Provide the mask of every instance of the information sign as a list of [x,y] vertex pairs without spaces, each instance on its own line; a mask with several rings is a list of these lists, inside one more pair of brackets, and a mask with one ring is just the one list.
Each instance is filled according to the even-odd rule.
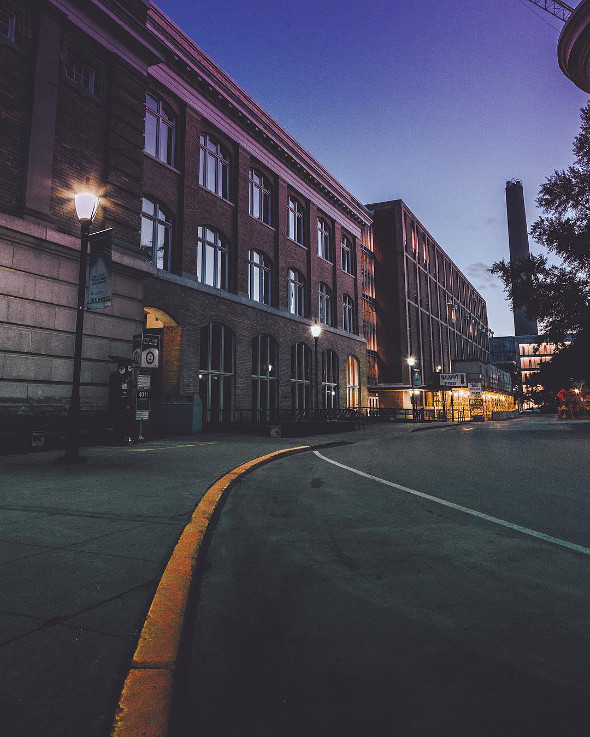
[[448,387],[463,387],[467,385],[465,373],[439,373],[440,379],[440,385]]
[[155,369],[159,367],[159,346],[160,340],[158,335],[146,333],[134,335],[133,342],[133,359],[134,365],[140,368],[148,368]]

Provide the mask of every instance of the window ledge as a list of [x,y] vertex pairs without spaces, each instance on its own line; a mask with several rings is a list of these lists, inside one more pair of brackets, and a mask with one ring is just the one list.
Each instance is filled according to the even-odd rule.
[[322,261],[326,263],[328,263],[332,266],[334,266],[334,262],[329,260],[318,254],[318,258]]
[[155,156],[144,150],[143,152],[145,156],[177,174],[181,175],[182,173],[179,169],[161,160]]
[[287,235],[287,240],[290,242],[295,244],[307,251],[308,249],[308,247],[304,244],[300,243],[297,241],[288,236]]
[[273,232],[275,232],[276,228],[260,219],[250,213],[248,213],[249,217],[253,220],[259,223],[267,228]]
[[211,190],[199,183],[198,184],[198,188],[210,194],[220,200],[226,203],[232,207],[235,207],[235,203],[228,199]]

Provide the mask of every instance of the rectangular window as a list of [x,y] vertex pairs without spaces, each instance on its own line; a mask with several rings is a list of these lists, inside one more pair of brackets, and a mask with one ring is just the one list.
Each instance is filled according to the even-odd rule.
[[92,94],[94,93],[95,85],[95,73],[94,69],[78,61],[69,58],[66,68],[66,77],[83,89]]

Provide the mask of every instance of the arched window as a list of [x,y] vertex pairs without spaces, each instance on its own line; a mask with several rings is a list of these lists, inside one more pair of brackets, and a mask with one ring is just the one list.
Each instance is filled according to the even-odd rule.
[[161,100],[147,92],[145,106],[145,121],[144,150],[164,163],[174,166],[175,119],[167,105]]
[[360,407],[360,390],[359,367],[359,361],[355,356],[349,355],[347,359],[346,378],[347,385],[346,388],[346,404],[347,408],[354,409]]
[[16,20],[16,15],[5,8],[0,8],[0,35],[9,40],[14,42],[15,38]]
[[249,172],[249,211],[250,215],[264,223],[270,225],[271,223],[271,187],[268,178],[256,170],[251,168]]
[[304,246],[304,208],[298,200],[292,197],[288,197],[288,237],[299,244]]
[[291,357],[291,406],[293,410],[307,410],[311,408],[311,361],[312,353],[310,347],[303,343],[297,343],[292,346]]
[[343,271],[354,276],[354,269],[353,246],[351,239],[346,235],[343,234],[341,238],[341,262]]
[[142,204],[141,227],[141,239],[140,246],[148,261],[152,262],[159,269],[170,271],[172,264],[172,218],[158,202],[143,197]]
[[329,349],[322,352],[322,407],[325,409],[334,409],[339,407],[339,398],[338,359],[337,354],[333,351]]
[[355,333],[354,306],[354,302],[352,298],[348,295],[343,295],[343,331],[351,333]]
[[318,256],[328,261],[333,261],[332,251],[331,232],[330,226],[328,224],[323,218],[318,218],[317,228],[318,236]]
[[229,154],[225,148],[215,139],[207,135],[200,135],[200,152],[199,181],[200,185],[229,201],[230,193],[229,183],[230,171],[230,159]]
[[261,421],[269,420],[277,408],[278,390],[277,386],[278,368],[278,344],[269,334],[260,334],[253,339],[252,348],[252,411],[254,419]]
[[304,316],[305,312],[305,280],[302,274],[297,270],[293,269],[289,269],[288,274],[288,307],[291,314],[300,316]]
[[203,414],[205,422],[214,423],[231,421],[231,414],[233,403],[235,337],[231,330],[223,324],[214,322],[202,327],[200,331],[199,390],[199,394],[203,403]]
[[228,290],[228,251],[220,234],[216,230],[203,226],[198,226],[197,268],[197,278],[202,283],[224,290]]
[[329,287],[325,283],[321,282],[318,288],[318,314],[320,323],[329,326],[333,326],[333,308],[332,293]]
[[248,292],[249,298],[257,302],[267,305],[271,305],[271,264],[269,259],[264,254],[251,249],[248,253],[249,273]]

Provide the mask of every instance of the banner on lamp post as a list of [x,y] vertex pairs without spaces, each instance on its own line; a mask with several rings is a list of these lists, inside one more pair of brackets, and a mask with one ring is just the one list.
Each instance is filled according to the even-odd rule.
[[112,297],[111,288],[112,237],[112,227],[89,235],[90,246],[89,265],[89,288],[87,309],[92,310],[105,308],[111,306]]

